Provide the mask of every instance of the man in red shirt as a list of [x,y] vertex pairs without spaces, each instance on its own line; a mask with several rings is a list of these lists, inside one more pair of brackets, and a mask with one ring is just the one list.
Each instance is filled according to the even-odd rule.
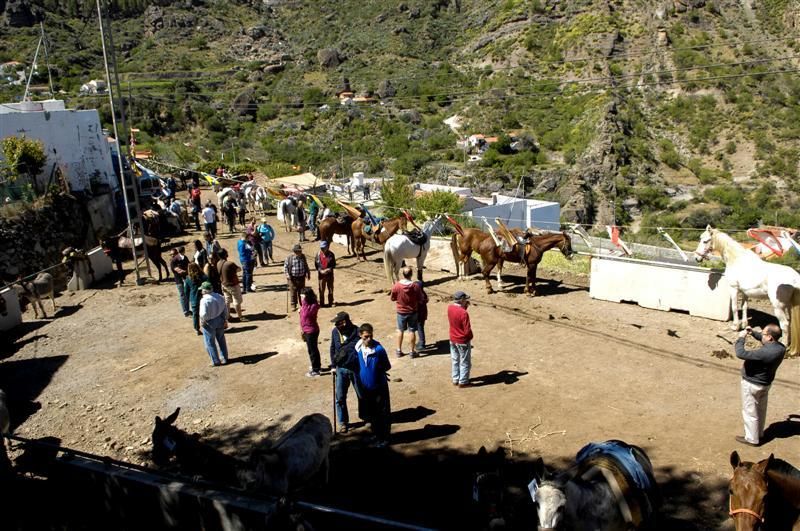
[[418,325],[418,308],[423,296],[420,284],[411,281],[412,273],[413,272],[411,267],[406,266],[401,269],[403,279],[394,284],[391,291],[391,300],[396,302],[397,322],[397,326],[399,334],[396,355],[401,358],[404,355],[402,351],[402,344],[405,330],[409,330],[412,348],[411,353],[411,358],[415,358],[419,355],[416,349],[416,332]]
[[454,302],[447,308],[452,368],[452,384],[462,388],[469,387],[471,363],[471,341],[473,337],[468,310],[470,296],[462,291],[457,291],[454,295]]

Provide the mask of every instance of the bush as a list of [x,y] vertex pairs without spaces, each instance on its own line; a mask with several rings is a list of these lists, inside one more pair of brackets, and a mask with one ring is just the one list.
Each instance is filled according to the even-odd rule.
[[463,199],[455,193],[444,191],[435,191],[419,195],[415,200],[415,207],[418,212],[423,212],[428,220],[438,214],[446,213],[453,214],[459,214],[463,205]]
[[392,181],[385,181],[382,183],[381,192],[382,201],[385,206],[395,209],[409,209],[414,207],[414,191],[408,178],[402,175],[398,175]]
[[679,169],[681,164],[681,159],[673,143],[669,139],[664,139],[659,143],[660,151],[660,160],[672,169]]

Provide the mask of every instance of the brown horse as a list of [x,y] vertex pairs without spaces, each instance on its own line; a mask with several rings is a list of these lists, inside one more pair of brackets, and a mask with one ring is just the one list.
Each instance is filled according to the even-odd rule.
[[402,229],[407,231],[407,219],[403,216],[399,216],[395,218],[387,220],[382,220],[377,226],[373,226],[371,233],[368,235],[366,231],[366,227],[372,225],[367,223],[364,217],[360,217],[352,223],[352,227],[353,239],[356,255],[360,255],[359,259],[366,261],[365,249],[366,241],[368,237],[374,242],[383,246],[388,239]]
[[523,242],[515,244],[510,252],[505,252],[502,247],[496,245],[492,238],[484,239],[479,246],[479,251],[483,264],[482,274],[489,294],[494,293],[488,276],[496,265],[499,269],[498,276],[505,261],[524,264],[527,268],[525,292],[534,297],[537,269],[545,251],[558,247],[565,257],[570,258],[573,254],[570,238],[566,232],[546,234],[538,236],[534,236],[527,232],[520,238],[519,233],[512,230],[512,234]]
[[733,468],[733,476],[730,482],[729,514],[734,521],[736,531],[756,530],[762,528],[772,530],[800,530],[800,472],[790,464],[770,454],[768,458],[756,463],[742,461],[735,450],[730,457],[730,462]]
[[476,228],[462,228],[458,226],[451,239],[451,248],[455,263],[457,279],[461,279],[466,277],[466,266],[469,259],[473,253],[479,253],[480,245],[487,237],[490,241],[492,237],[488,233]]
[[335,234],[345,235],[347,238],[347,247],[349,255],[355,254],[353,240],[353,229],[352,231],[353,218],[346,214],[341,221],[335,217],[327,217],[318,223],[318,233],[320,241],[324,240],[331,244],[334,233]]
[[[124,275],[122,263],[123,259],[127,259],[132,258],[132,243],[130,238],[126,236],[120,236],[118,237],[110,237],[103,240],[101,244],[104,252],[116,265],[119,280],[121,285],[124,279]],[[143,242],[141,237],[137,236],[135,239],[137,252],[143,251],[142,244],[146,245],[148,258],[156,267],[158,271],[158,283],[162,282],[162,275],[161,271],[162,265],[165,271],[166,279],[170,279],[170,271],[168,266],[162,256],[161,241],[155,237],[145,236]]]

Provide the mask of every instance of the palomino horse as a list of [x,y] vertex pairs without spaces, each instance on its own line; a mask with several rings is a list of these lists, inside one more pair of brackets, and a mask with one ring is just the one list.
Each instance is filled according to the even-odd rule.
[[153,447],[152,454],[154,463],[161,467],[167,466],[174,457],[181,471],[192,476],[200,475],[209,480],[219,481],[231,485],[278,495],[285,495],[298,490],[322,470],[326,481],[329,463],[328,455],[333,432],[331,424],[327,417],[318,413],[304,416],[278,440],[263,447],[255,449],[248,460],[242,460],[222,453],[173,425],[180,411],[178,407],[175,412],[163,420],[157,416],[151,439]]
[[619,441],[608,441],[603,443],[586,445],[578,454],[576,466],[552,478],[547,477],[541,458],[537,459],[535,466],[536,486],[532,493],[537,509],[539,530],[565,529],[570,530],[626,531],[643,527],[653,516],[659,497],[651,463],[645,452],[641,448]]
[[573,252],[569,235],[565,232],[546,234],[535,236],[528,233],[522,238],[512,230],[512,234],[519,240],[508,253],[500,246],[496,245],[492,238],[484,239],[479,246],[479,251],[483,264],[482,274],[489,294],[494,293],[489,278],[494,267],[498,266],[498,279],[503,266],[506,261],[526,265],[527,269],[525,291],[531,296],[535,296],[535,285],[538,266],[545,252],[557,246],[566,258],[571,259]]
[[444,216],[438,215],[437,217],[424,223],[421,231],[424,241],[420,244],[416,243],[406,234],[396,234],[388,238],[384,246],[384,266],[387,279],[391,285],[399,278],[399,270],[402,266],[404,260],[409,259],[416,259],[417,269],[417,279],[422,281],[424,262],[431,245],[430,240],[434,228],[440,224]]
[[725,233],[713,228],[709,225],[701,235],[695,255],[697,261],[703,260],[713,251],[719,252],[726,265],[725,276],[730,287],[730,302],[733,319],[733,330],[740,330],[738,293],[742,293],[743,305],[742,324],[747,322],[747,302],[749,298],[768,298],[781,327],[788,349],[788,354],[793,356],[800,354],[800,288],[800,273],[787,266],[765,262],[753,253],[747,250]]
[[293,197],[280,200],[277,211],[278,218],[284,222],[285,232],[291,232],[293,227],[297,224],[295,219],[297,208],[296,200]]
[[800,530],[800,471],[785,461],[775,458],[771,453],[768,458],[756,463],[742,461],[735,450],[731,455],[730,462],[733,468],[733,476],[730,482],[729,514],[734,521],[736,531],[754,531],[762,527],[771,530]]

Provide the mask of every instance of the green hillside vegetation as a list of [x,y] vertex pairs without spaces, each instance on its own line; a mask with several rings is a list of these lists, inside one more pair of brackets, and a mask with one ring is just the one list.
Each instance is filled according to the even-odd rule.
[[[797,7],[785,0],[766,0],[750,11],[734,0],[694,1],[698,8],[664,9],[643,0],[457,0],[254,2],[116,0],[112,2],[113,26],[122,91],[131,124],[141,130],[138,141],[163,160],[181,165],[247,162],[271,175],[291,172],[294,165],[326,177],[360,171],[379,176],[471,186],[481,193],[515,188],[522,177],[528,195],[561,201],[565,219],[601,223],[639,223],[642,227],[669,226],[701,227],[708,222],[738,229],[761,221],[800,225],[796,201],[800,155],[800,78],[795,67],[800,50],[790,26],[800,19]],[[78,96],[80,84],[104,76],[94,1],[31,1],[43,10],[56,89],[72,108],[100,107],[103,120],[111,122],[106,96]],[[38,40],[39,27],[0,26],[0,61],[30,62]],[[456,114],[462,119],[461,135],[482,134],[499,137],[478,162],[470,162],[455,142],[460,137],[442,121]],[[337,97],[348,79],[352,92],[373,97],[375,102],[342,106]],[[21,96],[20,86],[0,85],[0,97],[9,102]],[[48,83],[41,60],[35,84]]]

